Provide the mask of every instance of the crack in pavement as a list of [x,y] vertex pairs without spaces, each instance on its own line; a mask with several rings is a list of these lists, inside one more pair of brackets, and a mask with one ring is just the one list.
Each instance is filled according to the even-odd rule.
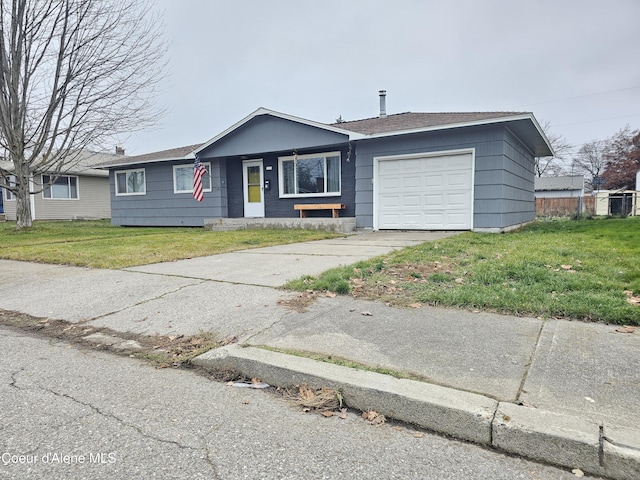
[[41,389],[58,397],[67,399],[73,402],[91,409],[93,413],[85,415],[77,418],[84,418],[96,414],[108,419],[112,419],[123,425],[123,426],[131,428],[144,438],[145,438],[166,444],[176,446],[182,450],[187,450],[198,451],[202,448],[193,447],[188,445],[184,445],[175,440],[164,439],[146,432],[141,428],[133,424],[127,422],[123,419],[111,413],[105,412],[99,408],[90,403],[82,401],[68,394],[58,392],[48,388],[41,387]]
[[521,395],[524,391],[524,387],[529,373],[537,352],[540,346],[540,343],[545,325],[548,321],[545,319],[541,321],[541,322],[538,334],[536,340],[535,345],[529,358],[527,362],[524,366],[525,370],[523,375],[517,392],[513,403],[519,403]]
[[24,366],[17,371],[11,373],[10,376],[11,382],[10,380],[9,387],[19,390],[24,390],[16,384],[18,381],[17,376],[22,373],[25,369]]
[[198,282],[187,285],[183,285],[173,290],[165,292],[157,296],[142,300],[131,305],[126,306],[118,310],[116,310],[100,315],[77,322],[75,322],[76,325],[80,325],[113,315],[120,313],[139,306],[148,303],[161,299],[166,296],[172,294],[179,292],[184,289],[191,287],[200,285],[206,282],[206,280],[201,280]]

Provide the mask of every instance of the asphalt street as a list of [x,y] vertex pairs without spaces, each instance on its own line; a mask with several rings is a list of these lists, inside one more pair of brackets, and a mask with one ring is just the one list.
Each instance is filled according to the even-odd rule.
[[449,439],[393,423],[373,427],[353,411],[344,419],[303,412],[272,391],[230,387],[187,370],[157,369],[141,361],[0,327],[0,345],[3,360],[0,364],[0,478],[15,479],[213,478],[220,479],[397,479],[421,478],[446,479],[576,479],[571,472],[505,455],[474,445]]

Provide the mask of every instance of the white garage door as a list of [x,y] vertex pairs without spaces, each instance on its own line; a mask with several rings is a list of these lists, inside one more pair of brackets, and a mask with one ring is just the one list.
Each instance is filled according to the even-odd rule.
[[473,153],[463,154],[421,155],[381,158],[377,158],[377,177],[374,184],[376,193],[376,217],[378,229],[461,230],[468,230],[472,229],[473,201]]

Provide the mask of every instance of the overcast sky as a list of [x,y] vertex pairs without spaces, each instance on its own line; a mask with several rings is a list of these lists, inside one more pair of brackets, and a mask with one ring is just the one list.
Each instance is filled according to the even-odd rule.
[[532,111],[539,122],[549,121],[553,130],[575,145],[612,135],[627,124],[640,129],[640,0],[155,0],[163,14],[169,42],[169,74],[163,95],[156,99],[169,112],[156,128],[120,139],[130,156],[206,141],[261,107],[324,123],[332,123],[339,116],[348,121],[376,116],[379,111],[378,90],[387,89],[387,112],[508,111]]

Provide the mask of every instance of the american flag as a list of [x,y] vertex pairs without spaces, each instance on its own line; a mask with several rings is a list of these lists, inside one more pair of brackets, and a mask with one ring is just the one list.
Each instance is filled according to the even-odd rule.
[[197,201],[201,202],[204,198],[203,188],[202,181],[202,177],[208,174],[207,170],[201,162],[197,156],[195,157],[194,172],[193,196]]

